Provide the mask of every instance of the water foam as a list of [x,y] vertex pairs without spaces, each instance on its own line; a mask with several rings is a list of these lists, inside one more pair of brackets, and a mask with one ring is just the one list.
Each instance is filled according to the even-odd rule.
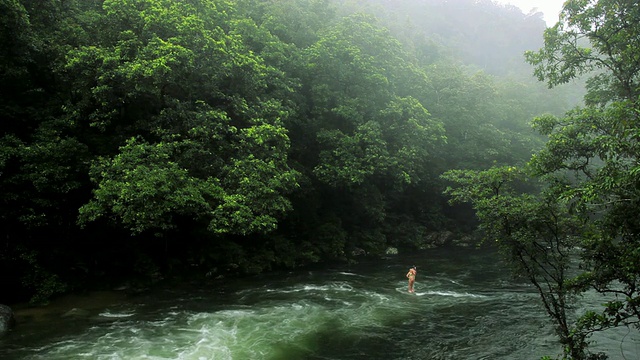
[[109,318],[125,318],[130,317],[135,315],[135,312],[121,313],[106,311],[104,312],[99,313],[99,316]]
[[488,296],[475,294],[464,292],[466,293],[462,293],[451,291],[428,291],[426,292],[416,292],[415,295],[419,296],[434,295],[443,296],[447,296],[457,298],[465,297],[474,298],[485,298]]

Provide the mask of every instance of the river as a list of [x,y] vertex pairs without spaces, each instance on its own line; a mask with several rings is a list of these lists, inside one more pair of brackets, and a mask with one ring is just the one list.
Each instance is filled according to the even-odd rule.
[[[156,289],[137,296],[127,296],[113,292],[94,294],[86,298],[61,299],[44,309],[17,310],[18,327],[0,339],[0,359],[66,360],[71,359],[111,360],[146,359],[239,359],[289,360],[294,359],[326,360],[331,359],[474,359],[538,359],[545,355],[556,356],[560,351],[553,330],[533,288],[523,281],[514,280],[495,252],[489,249],[454,248],[429,250],[381,259],[364,259],[357,264],[305,271],[272,273],[230,282],[213,282],[207,285],[187,284]],[[611,359],[640,359],[639,336],[637,330],[617,329],[595,337],[595,348],[607,351]],[[416,294],[408,294],[405,275],[411,265],[417,265]],[[598,295],[593,294],[584,301],[595,303],[602,302]]]

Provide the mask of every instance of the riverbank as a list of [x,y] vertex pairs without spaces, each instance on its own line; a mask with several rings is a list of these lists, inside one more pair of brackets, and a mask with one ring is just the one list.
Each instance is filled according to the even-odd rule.
[[123,304],[132,296],[124,291],[112,290],[102,290],[79,293],[73,293],[62,295],[51,300],[48,304],[40,306],[34,306],[27,303],[20,303],[12,305],[18,329],[21,324],[32,322],[51,321],[53,318],[82,316],[90,312],[106,308]]

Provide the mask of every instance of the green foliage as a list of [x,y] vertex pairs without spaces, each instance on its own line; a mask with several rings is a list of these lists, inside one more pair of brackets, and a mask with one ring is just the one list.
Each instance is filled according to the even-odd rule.
[[32,250],[27,250],[19,246],[17,253],[18,260],[16,265],[26,268],[22,280],[22,285],[32,290],[32,295],[28,302],[32,305],[42,305],[47,303],[52,296],[66,292],[69,286],[61,280],[59,276],[42,267],[38,259],[38,254]]
[[203,181],[189,176],[187,171],[170,160],[175,149],[171,144],[161,144],[151,145],[137,142],[132,138],[112,160],[104,159],[92,168],[92,180],[99,184],[94,193],[94,199],[80,209],[80,221],[84,223],[95,220],[100,217],[112,213],[120,218],[124,224],[135,234],[147,230],[165,230],[173,226],[171,219],[174,214],[197,216],[212,211],[208,201],[216,201],[224,190],[214,181]]
[[7,99],[11,99],[17,101],[15,92],[22,93],[29,90],[28,84],[22,83],[29,78],[27,67],[30,61],[30,51],[29,47],[34,41],[28,14],[23,5],[18,0],[3,0],[0,4],[0,45],[3,55],[0,59],[0,74],[3,85],[1,89],[2,101],[2,106],[6,115],[12,115],[22,110]]
[[[442,121],[446,130],[447,144],[442,154],[447,168],[469,168],[478,169],[487,168],[494,165],[523,164],[533,152],[542,146],[542,141],[530,130],[528,123],[534,111],[532,107],[525,104],[527,97],[532,95],[514,96],[514,91],[523,91],[517,83],[506,84],[481,72],[471,72],[463,66],[453,63],[438,63],[427,67],[427,75],[430,80],[428,90],[424,94],[424,103],[434,118]],[[538,111],[549,111],[542,108]]]
[[[119,123],[126,129],[121,134],[146,134],[147,141],[130,141],[111,157],[99,161],[92,171],[92,179],[98,185],[94,199],[81,209],[83,223],[112,213],[135,234],[151,229],[164,231],[175,227],[174,215],[208,220],[211,232],[247,234],[274,230],[279,217],[291,208],[282,194],[295,187],[295,172],[289,171],[286,162],[288,139],[279,119],[286,114],[277,99],[270,99],[266,93],[268,80],[275,71],[248,50],[240,36],[227,34],[222,27],[209,27],[214,20],[226,17],[217,6],[200,13],[198,6],[166,1],[141,1],[134,3],[112,1],[104,3],[104,22],[111,24],[112,41],[103,42],[101,47],[89,45],[70,52],[66,70],[80,75],[75,82],[91,86],[89,92],[77,87],[81,99],[68,108],[74,116],[86,116],[91,125],[105,131]],[[193,160],[210,161],[204,168],[190,165]],[[88,65],[92,67],[91,74],[79,70]]]
[[526,53],[527,61],[536,67],[535,73],[541,81],[546,81],[550,87],[570,81],[580,75],[587,74],[594,70],[600,70],[592,80],[587,99],[594,104],[605,104],[609,101],[629,99],[637,99],[638,89],[635,83],[639,69],[637,48],[640,40],[640,30],[635,21],[640,10],[630,2],[619,3],[613,0],[600,0],[595,2],[583,1],[569,1],[564,6],[561,22],[545,31],[545,46],[538,51]]
[[255,21],[259,23],[282,42],[289,44],[293,44],[300,48],[308,47],[317,41],[321,30],[328,26],[335,18],[336,7],[328,0],[268,0],[258,2],[248,1],[243,5],[251,8],[247,13],[253,17]]
[[333,243],[338,248],[317,247],[324,253],[338,255],[357,247],[369,252],[381,252],[393,227],[386,224],[389,215],[396,219],[395,212],[414,218],[404,207],[403,191],[413,187],[421,187],[436,175],[429,167],[433,162],[436,151],[446,139],[442,123],[433,118],[421,102],[410,93],[426,87],[426,76],[411,60],[398,42],[370,16],[354,15],[345,18],[322,32],[318,41],[304,51],[307,71],[302,77],[305,105],[295,120],[292,134],[292,156],[306,168],[305,176],[320,195],[302,194],[299,201],[314,204],[314,215],[305,221],[316,220],[313,233],[327,228],[323,223],[329,214],[340,221],[330,228],[339,227],[351,241]]
[[568,281],[576,247],[583,245],[583,240],[590,228],[586,220],[572,212],[557,195],[559,188],[551,187],[538,196],[518,191],[515,183],[524,179],[525,172],[512,167],[495,167],[484,171],[452,170],[443,174],[443,178],[455,183],[455,188],[449,187],[445,192],[450,195],[453,202],[467,202],[471,203],[479,219],[484,238],[497,244],[516,275],[525,277],[537,290],[547,312],[553,321],[561,343],[565,346],[564,356],[571,359],[585,359],[588,333],[577,333],[573,330],[580,326],[580,322],[573,319],[569,310],[575,300],[572,289],[569,285]]
[[[582,342],[593,332],[615,326],[637,324],[640,318],[636,305],[638,297],[637,286],[639,275],[637,265],[639,249],[637,221],[631,219],[637,211],[638,197],[636,136],[639,122],[638,92],[639,54],[637,45],[640,29],[634,19],[638,18],[638,8],[631,2],[601,1],[566,1],[559,23],[545,31],[545,46],[536,52],[528,52],[525,57],[534,66],[537,77],[551,87],[566,83],[582,75],[588,75],[585,106],[566,113],[563,117],[543,116],[534,120],[534,126],[549,139],[545,147],[532,158],[530,163],[535,174],[550,183],[560,184],[554,193],[557,199],[567,203],[572,212],[592,225],[582,236],[582,274],[568,283],[571,288],[581,291],[591,288],[610,296],[601,313],[589,310],[575,323],[570,335],[573,340]],[[572,358],[600,358],[596,355],[572,354]]]
[[637,221],[633,218],[639,205],[637,169],[638,157],[636,146],[639,125],[638,76],[640,69],[638,43],[640,28],[635,20],[640,10],[633,3],[602,0],[596,2],[572,1],[566,3],[561,21],[545,33],[545,47],[536,53],[527,53],[527,58],[536,68],[536,75],[551,86],[566,82],[581,74],[591,75],[587,83],[586,107],[569,112],[562,119],[549,117],[536,120],[539,129],[550,136],[547,146],[530,161],[538,175],[550,178],[563,176],[568,172],[573,179],[558,196],[571,202],[584,217],[593,217],[598,228],[598,235],[586,239],[584,257],[586,273],[576,280],[575,286],[583,288],[592,287],[605,294],[622,296],[625,300],[621,303],[616,300],[608,301],[601,315],[590,312],[585,315],[576,331],[583,334],[613,326],[626,325],[640,321],[640,314],[635,304],[638,298],[637,285],[640,274],[637,268],[639,242]]

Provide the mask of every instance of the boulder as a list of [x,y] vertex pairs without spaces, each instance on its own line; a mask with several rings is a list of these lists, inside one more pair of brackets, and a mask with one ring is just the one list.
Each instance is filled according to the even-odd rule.
[[453,240],[451,241],[452,245],[460,247],[473,247],[478,245],[480,241],[471,235],[464,235],[460,237]]
[[398,253],[398,249],[394,247],[388,247],[385,252],[386,255],[397,255]]
[[4,305],[0,304],[0,334],[7,332],[15,326],[15,319],[13,311],[9,306]]
[[433,232],[427,235],[426,239],[426,243],[431,245],[435,247],[440,247],[446,245],[450,243],[454,237],[454,233],[450,231],[436,231],[438,232]]

